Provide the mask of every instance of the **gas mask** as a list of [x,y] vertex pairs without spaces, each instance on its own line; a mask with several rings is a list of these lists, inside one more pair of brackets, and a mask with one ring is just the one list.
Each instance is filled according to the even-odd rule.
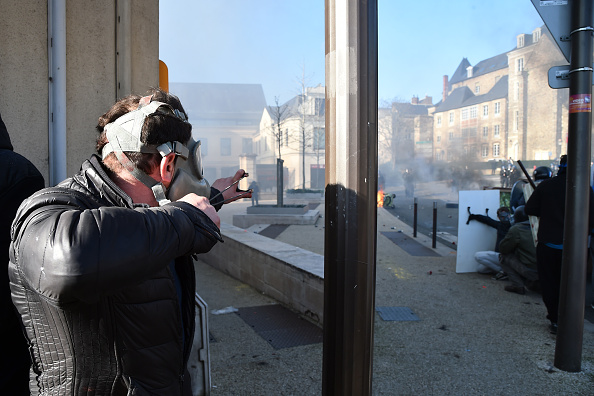
[[[140,138],[145,119],[151,115],[158,114],[174,117],[185,123],[188,123],[185,114],[163,102],[150,102],[151,96],[141,98],[141,100],[137,109],[126,114],[105,126],[106,136],[109,142],[102,148],[102,158],[113,152],[120,164],[138,180],[151,189],[158,203],[162,205],[177,200],[190,193],[210,197],[210,186],[202,174],[201,156],[200,149],[201,143],[190,138],[187,146],[177,141],[170,141],[157,146],[143,143]],[[135,166],[124,153],[124,152],[159,153],[164,157],[172,152],[176,154],[174,178],[167,190],[162,183],[158,182]]]

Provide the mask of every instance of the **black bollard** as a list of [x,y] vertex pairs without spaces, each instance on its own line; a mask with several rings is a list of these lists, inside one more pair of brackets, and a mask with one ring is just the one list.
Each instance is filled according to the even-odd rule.
[[432,248],[436,248],[436,244],[437,224],[437,203],[435,200],[433,203],[433,227],[432,244]]
[[413,221],[413,237],[417,238],[417,222],[418,206],[417,199],[415,196],[414,200],[414,204]]

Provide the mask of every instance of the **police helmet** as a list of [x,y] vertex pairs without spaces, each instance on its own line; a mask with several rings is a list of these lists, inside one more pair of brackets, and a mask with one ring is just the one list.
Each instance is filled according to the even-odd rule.
[[541,166],[536,168],[533,172],[533,176],[534,180],[543,180],[552,177],[552,171],[549,167],[543,166]]

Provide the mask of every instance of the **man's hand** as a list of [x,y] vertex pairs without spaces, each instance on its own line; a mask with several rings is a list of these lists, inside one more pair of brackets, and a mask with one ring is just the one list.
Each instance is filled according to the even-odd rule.
[[[212,185],[212,187],[220,191],[222,191],[222,195],[225,203],[233,202],[239,199],[246,198],[251,198],[251,191],[247,191],[239,190],[238,187],[234,187],[228,188],[229,186],[243,178],[245,172],[243,169],[239,169],[233,177],[229,177],[217,179]],[[229,188],[226,190],[224,189]]]
[[209,202],[208,198],[192,193],[186,195],[177,201],[189,203],[199,209],[209,217],[217,226],[220,230],[220,219],[215,209]]

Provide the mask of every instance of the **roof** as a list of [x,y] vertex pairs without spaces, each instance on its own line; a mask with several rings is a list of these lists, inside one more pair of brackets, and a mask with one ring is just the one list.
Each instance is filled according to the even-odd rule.
[[392,109],[396,112],[402,115],[428,115],[428,108],[433,107],[433,105],[424,105],[420,104],[402,103],[396,102],[392,104]]
[[497,83],[493,87],[490,91],[482,95],[474,95],[468,87],[464,86],[455,89],[445,100],[436,106],[436,112],[443,112],[476,104],[483,103],[494,100],[508,97],[508,75],[501,77]]
[[262,114],[262,109],[266,107],[266,102],[262,86],[258,84],[186,83],[170,83],[169,87],[171,93],[179,97],[183,105],[189,116],[190,121],[194,118],[213,118],[217,117],[226,118],[230,116],[259,120]]
[[[478,64],[473,67],[473,73],[472,77],[476,77],[482,75],[498,70],[503,69],[508,67],[508,63],[507,52],[495,56],[479,62]],[[468,78],[467,68],[471,65],[466,57],[463,59],[449,81],[449,84],[454,84],[462,81]]]

